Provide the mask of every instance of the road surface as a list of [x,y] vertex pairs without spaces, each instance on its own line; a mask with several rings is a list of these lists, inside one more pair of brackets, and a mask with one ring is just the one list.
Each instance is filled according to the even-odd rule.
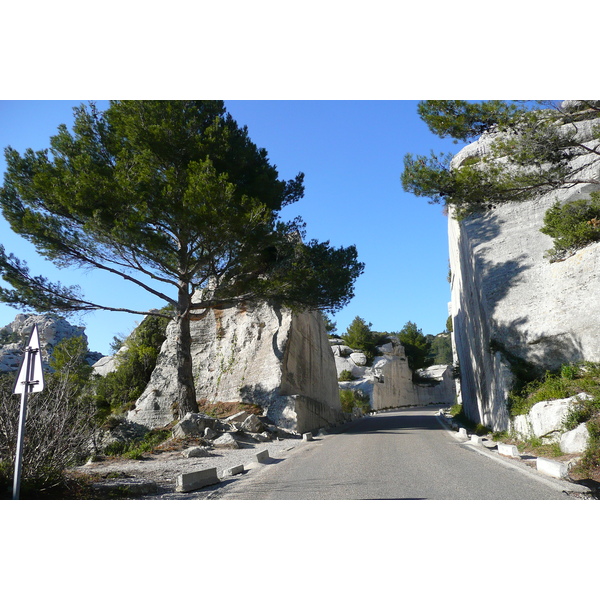
[[566,500],[572,498],[561,491],[559,482],[516,467],[510,459],[492,458],[483,455],[468,444],[458,441],[453,433],[445,429],[436,415],[437,409],[400,409],[357,420],[343,433],[324,436],[296,447],[285,458],[273,459],[272,464],[260,466],[226,485],[211,495],[211,499],[247,499],[342,500],[365,499],[423,500],[427,499],[474,500]]

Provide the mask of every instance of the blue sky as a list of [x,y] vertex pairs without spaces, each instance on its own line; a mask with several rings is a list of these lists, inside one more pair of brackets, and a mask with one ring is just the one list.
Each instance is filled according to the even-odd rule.
[[[398,331],[409,320],[417,323],[424,333],[440,333],[445,327],[449,297],[448,282],[447,218],[442,214],[442,208],[404,192],[399,181],[405,153],[428,153],[430,149],[455,152],[460,147],[432,135],[416,114],[417,101],[329,101],[236,101],[226,101],[226,107],[240,125],[247,125],[251,139],[265,149],[282,178],[291,179],[300,171],[305,173],[305,197],[282,212],[284,218],[300,216],[307,222],[307,239],[329,240],[334,247],[356,244],[360,259],[367,267],[357,282],[353,301],[332,317],[342,334],[356,315],[365,318],[376,331]],[[45,275],[69,284],[79,284],[89,299],[146,310],[157,306],[154,298],[112,276],[95,272],[58,270],[38,256],[32,246],[13,233],[0,216],[0,241],[8,251],[27,261],[32,273]],[[72,124],[72,108],[81,101],[0,101],[0,144],[3,149],[9,145],[20,151],[47,148],[60,123]],[[72,322],[86,326],[90,349],[107,354],[114,335],[127,334],[139,320],[138,316],[101,312],[68,318]],[[0,304],[0,325],[8,324],[19,311]],[[0,170],[4,173],[5,163],[2,155]],[[98,102],[101,109],[108,103]]]

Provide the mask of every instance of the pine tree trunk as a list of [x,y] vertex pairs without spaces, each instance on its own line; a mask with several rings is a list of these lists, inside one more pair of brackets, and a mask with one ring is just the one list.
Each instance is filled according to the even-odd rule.
[[[192,365],[190,324],[189,313],[186,307],[180,306],[180,314],[175,319],[177,332],[176,339],[177,384],[177,392],[174,400],[177,404],[177,411],[180,419],[190,412],[194,413],[198,412]],[[180,293],[180,305],[187,302],[189,306],[189,298],[182,298],[184,294]]]

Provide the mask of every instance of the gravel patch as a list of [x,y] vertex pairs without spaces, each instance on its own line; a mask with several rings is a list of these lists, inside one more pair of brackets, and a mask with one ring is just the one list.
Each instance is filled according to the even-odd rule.
[[[241,443],[238,449],[208,447],[209,455],[203,457],[185,458],[181,451],[171,451],[151,454],[139,460],[108,458],[99,462],[90,463],[73,470],[75,474],[92,476],[98,481],[92,485],[103,494],[120,493],[123,498],[123,490],[129,490],[130,497],[141,499],[206,499],[217,490],[244,476],[248,469],[256,466],[256,454],[268,449],[270,463],[274,463],[281,457],[297,446],[305,443],[301,436],[258,443]],[[177,477],[182,474],[203,470],[215,467],[222,482],[193,492],[184,493],[175,491]],[[244,471],[236,475],[223,475],[224,471],[239,465],[244,465]]]

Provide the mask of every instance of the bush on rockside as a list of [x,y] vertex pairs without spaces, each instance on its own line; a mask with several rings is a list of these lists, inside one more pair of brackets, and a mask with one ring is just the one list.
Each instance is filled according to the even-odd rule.
[[343,413],[351,413],[355,407],[360,409],[364,413],[371,411],[369,395],[359,390],[340,390],[340,399]]
[[589,199],[576,200],[563,205],[557,201],[546,213],[544,217],[544,226],[539,230],[543,233],[552,237],[554,242],[554,247],[545,254],[552,262],[565,258],[572,252],[593,243],[600,241],[600,192],[592,192]]

